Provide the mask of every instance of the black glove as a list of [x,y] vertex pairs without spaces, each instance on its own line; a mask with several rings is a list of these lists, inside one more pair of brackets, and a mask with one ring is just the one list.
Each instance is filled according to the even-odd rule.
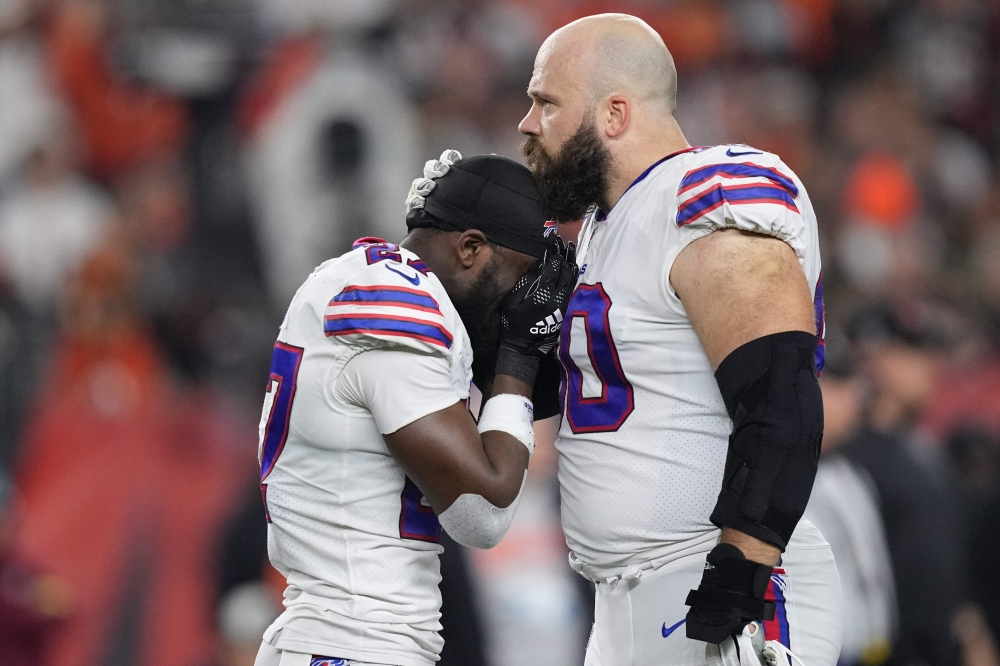
[[772,567],[746,559],[741,550],[733,544],[720,543],[708,554],[706,567],[699,588],[690,592],[684,603],[691,607],[686,617],[686,636],[692,639],[717,644],[732,635],[741,633],[745,626],[753,621],[773,620],[776,603],[763,600],[773,571]]
[[578,269],[575,262],[575,246],[571,243],[567,246],[559,238],[535,269],[522,276],[502,302],[500,310],[501,336],[496,372],[512,376],[533,385],[541,357],[549,353],[556,345],[569,298],[576,284]]

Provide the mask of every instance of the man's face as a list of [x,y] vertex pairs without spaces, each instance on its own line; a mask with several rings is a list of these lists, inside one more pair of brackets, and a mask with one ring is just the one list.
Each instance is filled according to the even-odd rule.
[[596,203],[603,208],[611,157],[596,128],[594,105],[581,81],[579,58],[572,57],[572,48],[558,49],[548,43],[540,50],[527,92],[533,104],[517,129],[528,137],[522,146],[522,151],[539,187],[543,202],[552,218],[561,223],[580,220],[590,205]]
[[532,268],[537,260],[521,253],[493,246],[477,271],[457,293],[451,295],[451,299],[463,321],[470,338],[474,356],[492,352],[499,343],[500,328],[499,323],[499,307],[505,296],[512,290],[518,279]]

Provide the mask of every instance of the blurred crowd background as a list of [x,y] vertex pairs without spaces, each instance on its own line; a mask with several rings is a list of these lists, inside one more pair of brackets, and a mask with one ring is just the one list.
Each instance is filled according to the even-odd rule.
[[[264,521],[256,481],[257,423],[271,349],[286,303],[311,269],[361,236],[403,237],[403,199],[422,162],[448,148],[518,157],[517,123],[527,110],[526,88],[536,48],[550,31],[579,16],[613,10],[639,15],[659,31],[676,58],[680,79],[678,119],[692,145],[743,143],[778,153],[804,180],[818,215],[824,254],[828,366],[822,380],[828,418],[824,455],[809,513],[834,546],[847,604],[843,665],[999,666],[1000,614],[1000,2],[982,0],[0,0],[0,470],[0,662],[5,666],[250,666],[263,630],[280,610],[281,578],[266,562]],[[554,449],[541,444],[516,522],[497,550],[471,553],[448,543],[444,559],[445,664],[580,665],[592,610],[588,585],[569,570],[559,524]],[[554,424],[542,423],[541,441],[551,443]]]

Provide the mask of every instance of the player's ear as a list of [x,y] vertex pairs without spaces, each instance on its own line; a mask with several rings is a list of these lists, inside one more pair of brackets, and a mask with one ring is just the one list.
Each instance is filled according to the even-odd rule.
[[630,102],[624,95],[618,94],[612,94],[606,102],[607,108],[605,133],[610,138],[616,138],[622,134],[627,128],[630,120]]
[[488,252],[489,244],[485,236],[481,231],[473,229],[462,232],[458,239],[456,246],[456,250],[459,262],[463,268],[470,268],[485,256]]

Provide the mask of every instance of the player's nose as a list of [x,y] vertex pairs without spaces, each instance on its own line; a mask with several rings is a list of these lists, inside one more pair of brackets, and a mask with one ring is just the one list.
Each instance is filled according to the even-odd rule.
[[518,130],[521,134],[531,136],[540,136],[541,132],[541,128],[539,114],[536,110],[538,105],[532,103],[532,107],[518,125]]

